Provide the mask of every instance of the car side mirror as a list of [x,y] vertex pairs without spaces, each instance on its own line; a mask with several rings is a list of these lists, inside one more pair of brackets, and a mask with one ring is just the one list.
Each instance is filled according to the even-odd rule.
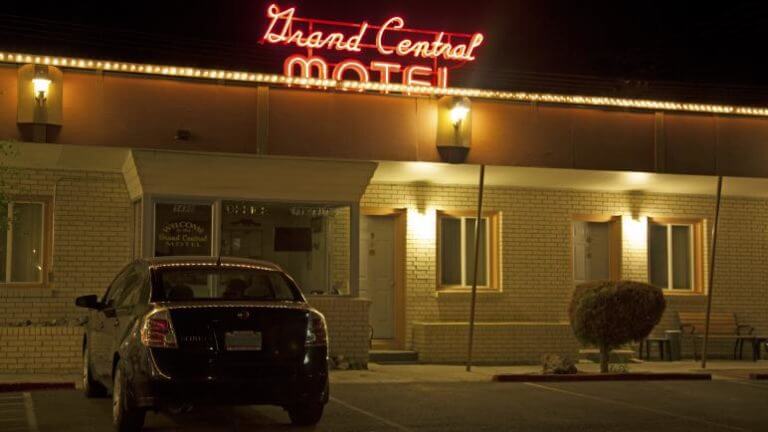
[[102,304],[99,301],[97,295],[88,295],[82,296],[76,298],[75,302],[76,306],[85,308],[90,309],[98,310],[102,308]]

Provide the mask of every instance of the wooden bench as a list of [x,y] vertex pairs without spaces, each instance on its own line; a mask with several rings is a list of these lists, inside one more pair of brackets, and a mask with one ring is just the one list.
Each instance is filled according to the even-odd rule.
[[[754,328],[748,325],[739,324],[734,313],[713,313],[710,314],[709,340],[734,340],[734,359],[742,359],[742,352],[744,341],[748,341],[755,345],[756,338],[753,334]],[[699,358],[698,341],[705,337],[706,325],[706,313],[702,312],[678,312],[681,333],[683,338],[690,338],[693,346],[695,360]],[[753,349],[753,360],[757,360],[754,356],[754,346]]]

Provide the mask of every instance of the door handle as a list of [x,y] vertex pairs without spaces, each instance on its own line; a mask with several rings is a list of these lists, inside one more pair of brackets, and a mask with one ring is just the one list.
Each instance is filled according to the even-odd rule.
[[113,323],[114,327],[118,327],[120,324],[118,319],[115,319]]

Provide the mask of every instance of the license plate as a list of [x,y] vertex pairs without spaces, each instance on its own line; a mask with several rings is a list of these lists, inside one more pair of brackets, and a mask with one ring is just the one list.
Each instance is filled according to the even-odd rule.
[[261,332],[253,331],[233,331],[225,333],[225,342],[226,350],[231,351],[260,351],[262,348],[262,336]]

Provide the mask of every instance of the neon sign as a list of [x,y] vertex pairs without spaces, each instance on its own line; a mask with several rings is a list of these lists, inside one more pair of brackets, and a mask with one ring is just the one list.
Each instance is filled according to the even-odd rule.
[[[284,62],[284,76],[294,77],[342,80],[356,80],[362,82],[378,81],[385,84],[394,83],[399,79],[404,85],[448,87],[448,71],[475,60],[475,51],[483,43],[484,37],[481,33],[470,34],[411,29],[406,28],[404,18],[392,17],[380,25],[372,25],[367,22],[353,23],[296,17],[296,8],[281,9],[273,3],[267,8],[268,26],[262,38],[262,43],[301,48],[306,53],[289,55]],[[316,55],[314,50],[324,50],[324,56]],[[357,58],[342,57],[351,53]],[[386,61],[379,57],[387,57]]]

